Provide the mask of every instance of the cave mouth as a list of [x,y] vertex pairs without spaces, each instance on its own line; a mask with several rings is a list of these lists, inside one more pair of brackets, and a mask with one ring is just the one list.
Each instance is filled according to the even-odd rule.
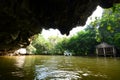
[[24,47],[28,46],[30,43],[29,38],[34,35],[40,33],[42,30],[42,28],[48,29],[51,28],[55,29],[59,29],[62,34],[69,34],[69,31],[73,28],[77,26],[81,26],[85,25],[87,19],[92,13],[96,8],[99,5],[104,8],[108,8],[113,7],[113,4],[118,3],[120,2],[120,0],[109,0],[111,1],[105,0],[65,0],[40,0],[42,1],[36,0],[0,0],[0,50],[1,52],[6,51],[11,51],[21,47],[21,46]]

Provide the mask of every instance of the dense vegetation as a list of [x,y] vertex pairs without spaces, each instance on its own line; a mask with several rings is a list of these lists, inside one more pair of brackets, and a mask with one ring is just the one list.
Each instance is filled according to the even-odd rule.
[[95,53],[95,46],[100,43],[102,42],[106,42],[107,43],[115,46],[119,54],[120,48],[120,13],[120,4],[116,5],[112,8],[104,10],[102,17],[103,18],[96,18],[96,20],[95,21],[90,23],[85,30],[78,32],[77,35],[75,35],[71,37],[67,38],[67,37],[60,38],[57,36],[52,36],[47,40],[40,34],[36,35],[33,37],[32,38],[32,42],[29,47],[27,48],[33,52],[31,53],[38,54],[53,54],[62,55],[65,50],[67,50],[73,53],[73,55],[94,55]]

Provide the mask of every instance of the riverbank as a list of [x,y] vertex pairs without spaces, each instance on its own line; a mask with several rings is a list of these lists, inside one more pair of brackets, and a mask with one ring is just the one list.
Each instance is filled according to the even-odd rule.
[[[44,54],[45,55],[41,54],[43,55],[39,54],[18,54],[9,53],[1,55],[0,56],[66,56],[64,55],[56,55]],[[116,57],[120,57],[120,56],[107,56],[101,55],[103,56],[91,55],[73,55],[71,56],[78,57],[114,57],[112,58]],[[68,57],[69,57],[69,56],[68,55]]]

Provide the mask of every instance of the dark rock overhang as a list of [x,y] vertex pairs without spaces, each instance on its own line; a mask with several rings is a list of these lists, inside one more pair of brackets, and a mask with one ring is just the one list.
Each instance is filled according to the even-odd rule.
[[120,0],[0,0],[0,50],[7,49],[7,50],[16,48],[22,46],[27,46],[29,43],[28,38],[33,35],[39,33],[42,29],[43,28],[49,29],[50,28],[56,28],[60,30],[62,34],[69,34],[69,32],[73,27],[80,26],[84,25],[87,19],[92,13],[96,8],[99,5],[104,8],[109,8],[113,6],[113,4],[118,3],[120,2]]

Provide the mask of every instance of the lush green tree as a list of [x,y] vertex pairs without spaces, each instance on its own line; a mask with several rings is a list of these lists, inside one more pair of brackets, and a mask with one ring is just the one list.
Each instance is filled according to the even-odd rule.
[[59,45],[59,47],[60,47],[64,50],[68,50],[74,54],[72,55],[90,55],[92,53],[93,55],[94,52],[96,43],[97,43],[95,38],[96,36],[96,29],[95,28],[90,26],[89,24],[88,27],[84,30],[86,31],[81,31],[77,33],[77,35],[71,37],[62,41]]
[[33,39],[31,44],[36,50],[35,54],[44,54],[44,51],[48,51],[49,49],[49,44],[48,43],[42,35],[38,34],[34,36],[33,36],[32,40]]
[[98,29],[96,39],[98,39],[99,42],[106,42],[115,46],[118,50],[120,53],[120,41],[119,43],[120,37],[120,33],[119,35],[120,31],[120,13],[119,15],[120,11],[120,4],[116,5],[114,5],[114,7],[109,9],[105,9],[104,11],[101,19],[97,19],[96,21],[92,22],[92,26],[99,28]]
[[114,37],[114,41],[116,46],[120,49],[120,33],[116,33]]
[[34,47],[30,44],[31,45],[27,46],[26,50],[27,48],[27,53],[30,54],[35,54],[36,52],[36,48]]
[[56,44],[54,48],[54,49],[57,53],[55,54],[62,55],[63,55],[64,51],[66,50],[67,40],[68,39],[64,38]]

